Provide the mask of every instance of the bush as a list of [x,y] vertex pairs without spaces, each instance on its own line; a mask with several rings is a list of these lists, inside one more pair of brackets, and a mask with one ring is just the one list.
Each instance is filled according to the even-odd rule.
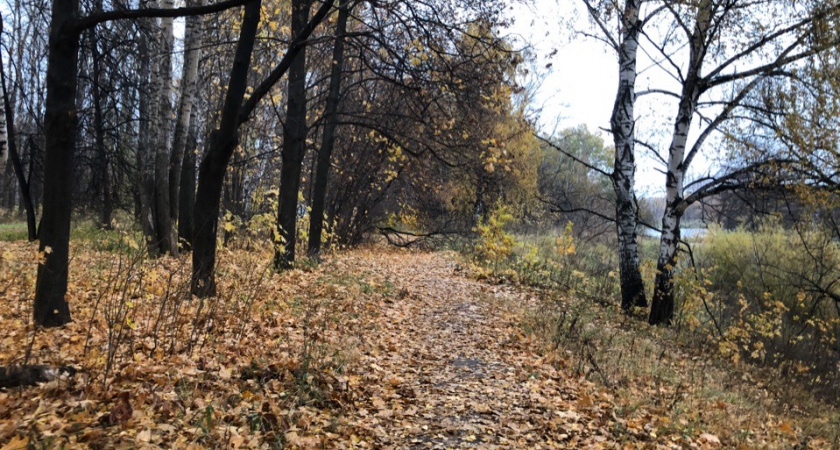
[[513,219],[512,215],[509,211],[507,207],[503,206],[496,209],[490,214],[486,218],[482,218],[476,228],[479,238],[475,246],[475,253],[476,257],[497,269],[500,264],[511,257],[515,244],[515,239],[513,235],[508,233],[504,230],[505,225]]
[[[839,388],[837,370],[840,363],[840,348],[837,341],[840,331],[840,289],[836,286],[840,276],[840,247],[829,234],[820,230],[787,230],[772,222],[761,226],[757,232],[712,230],[698,249],[698,263],[707,277],[702,286],[684,299],[686,315],[696,314],[707,319],[714,318],[724,337],[720,344],[721,352],[736,360],[745,357],[755,362],[780,366],[785,373],[809,375],[813,381]],[[706,295],[708,309],[704,311],[697,308],[696,295]],[[694,307],[688,307],[694,301]]]

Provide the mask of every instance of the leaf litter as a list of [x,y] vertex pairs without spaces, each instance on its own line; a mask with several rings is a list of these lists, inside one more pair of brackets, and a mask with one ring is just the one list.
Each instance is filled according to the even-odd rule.
[[[76,321],[63,329],[34,330],[29,326],[32,247],[14,243],[0,262],[0,329],[6,330],[0,355],[2,365],[29,363],[77,366],[79,374],[28,388],[0,391],[0,446],[3,450],[31,446],[78,448],[724,448],[714,431],[698,429],[688,433],[657,434],[659,418],[649,414],[630,421],[619,417],[615,392],[551,360],[522,326],[522,311],[540,307],[532,293],[509,286],[492,285],[467,278],[452,254],[364,248],[332,255],[318,268],[295,269],[276,275],[265,265],[271,255],[223,249],[220,256],[220,297],[214,302],[179,297],[187,274],[184,261],[169,259],[139,262],[131,275],[145,279],[121,315],[115,313],[115,292],[106,280],[113,270],[98,264],[104,255],[88,248],[75,248],[75,267],[85,268],[73,276],[68,294]],[[104,302],[120,323],[103,319]],[[160,325],[163,312],[172,317]]]

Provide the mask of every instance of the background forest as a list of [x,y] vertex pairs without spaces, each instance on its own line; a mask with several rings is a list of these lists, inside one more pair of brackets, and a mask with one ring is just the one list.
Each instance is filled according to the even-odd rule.
[[[57,403],[107,430],[130,423],[145,401],[158,425],[180,415],[194,436],[154,437],[138,425],[132,443],[163,445],[310,447],[345,435],[354,445],[370,437],[300,420],[347,407],[355,357],[337,347],[363,328],[367,300],[390,304],[414,298],[411,284],[389,264],[410,266],[426,256],[381,256],[411,248],[457,260],[455,271],[484,286],[511,285],[536,300],[514,304],[521,332],[538,340],[540,361],[597,382],[621,399],[648,388],[652,403],[617,406],[609,438],[621,442],[761,448],[839,448],[840,414],[832,406],[840,393],[840,148],[840,4],[833,1],[742,0],[582,0],[590,26],[570,33],[569,39],[598,39],[614,57],[618,83],[609,123],[597,131],[583,126],[547,131],[539,108],[540,55],[511,31],[510,1],[223,0],[217,1],[8,0],[1,5],[0,70],[0,311],[0,388],[0,445],[117,445],[118,434],[48,425],[39,406],[11,391],[39,383]],[[178,401],[128,398],[145,362],[165,372],[182,364],[195,375],[213,369],[220,380],[294,385],[294,401],[284,395],[246,409],[244,394],[174,376],[158,384],[177,393]],[[730,400],[700,393],[708,363],[720,370],[719,381],[730,376],[765,387],[781,414],[760,403],[727,410]],[[641,192],[635,174],[642,164],[661,172],[658,189]],[[725,414],[714,419],[690,416],[699,398]],[[267,335],[271,353],[233,356]],[[745,413],[764,425],[733,423],[724,415]],[[201,389],[231,396],[194,403]],[[218,433],[221,421],[255,435]],[[582,393],[575,407],[588,410],[598,403]],[[659,368],[667,353],[681,369]]]

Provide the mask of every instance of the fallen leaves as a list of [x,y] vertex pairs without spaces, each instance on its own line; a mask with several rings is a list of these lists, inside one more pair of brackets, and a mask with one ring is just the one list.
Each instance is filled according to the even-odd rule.
[[[223,250],[220,300],[175,302],[182,265],[177,259],[143,263],[138,270],[156,286],[139,286],[131,307],[118,317],[131,318],[133,326],[111,326],[94,309],[108,272],[94,270],[97,255],[79,249],[76,256],[91,269],[71,282],[72,306],[77,321],[63,329],[34,332],[26,327],[29,312],[23,301],[33,280],[11,267],[3,267],[0,280],[15,279],[0,301],[0,322],[3,363],[18,362],[30,342],[35,363],[74,364],[83,369],[73,380],[60,379],[21,391],[0,392],[0,449],[20,448],[30,443],[76,447],[255,448],[263,446],[350,448],[412,447],[441,448],[727,448],[734,445],[725,435],[701,426],[702,418],[670,422],[665,411],[641,408],[628,412],[631,399],[578,373],[561,349],[549,354],[522,326],[521,310],[539,305],[530,293],[507,286],[491,286],[463,277],[450,255],[367,249],[335,255],[316,270],[292,270],[278,276],[260,272],[263,255]],[[767,426],[767,432],[784,439],[798,437],[796,426],[781,419]],[[655,395],[677,399],[686,392],[659,384]],[[109,331],[126,333],[120,346],[109,354]],[[23,244],[3,251],[22,261],[31,250]],[[719,400],[710,402],[707,409],[723,414],[734,408]],[[161,311],[178,316],[163,326],[154,326]],[[103,380],[104,366],[111,358],[113,374]],[[652,383],[648,380],[631,380],[626,383]]]
[[116,402],[109,413],[104,415],[100,416],[99,421],[103,426],[113,426],[127,421],[132,418],[134,411],[130,402],[130,392],[121,392]]
[[708,433],[701,433],[699,436],[699,441],[705,443],[716,445],[720,445],[721,443],[720,439],[715,435]]

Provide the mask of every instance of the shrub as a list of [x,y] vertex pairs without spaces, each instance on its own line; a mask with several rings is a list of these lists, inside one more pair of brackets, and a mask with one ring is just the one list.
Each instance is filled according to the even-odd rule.
[[508,233],[504,230],[505,225],[513,219],[513,215],[509,211],[507,207],[501,206],[490,213],[486,218],[482,218],[476,228],[478,235],[478,240],[475,246],[475,255],[482,261],[496,268],[504,261],[508,259],[512,256],[515,244],[515,239],[513,235]]
[[[754,232],[739,230],[730,233],[715,228],[698,248],[699,264],[707,275],[702,294],[712,303],[702,315],[716,320],[725,338],[720,345],[721,352],[735,360],[744,357],[756,362],[777,365],[786,373],[812,374],[812,380],[838,387],[837,370],[840,359],[837,339],[840,333],[840,291],[836,285],[840,275],[840,245],[821,229],[803,230],[788,230],[770,221]],[[696,292],[684,300],[688,304],[696,298]]]

